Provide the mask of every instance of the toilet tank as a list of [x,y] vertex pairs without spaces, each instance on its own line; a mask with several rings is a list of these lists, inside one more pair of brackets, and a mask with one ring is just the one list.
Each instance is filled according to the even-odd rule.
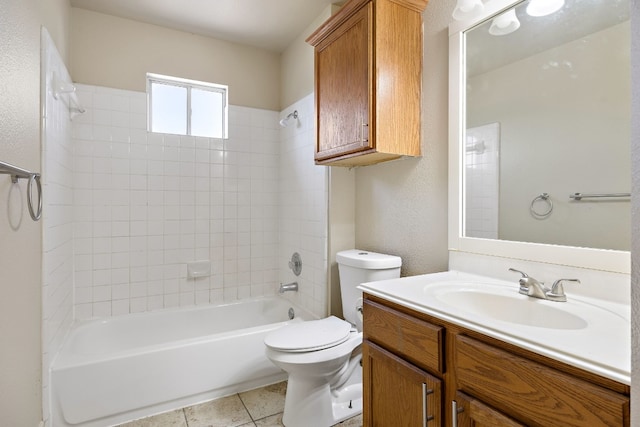
[[362,299],[362,292],[356,287],[362,283],[396,278],[400,278],[401,258],[397,256],[383,254],[355,249],[342,251],[336,254],[336,260],[338,264],[343,313],[345,319],[353,324],[359,325],[360,321],[359,314],[356,307],[362,306],[362,302],[358,300]]

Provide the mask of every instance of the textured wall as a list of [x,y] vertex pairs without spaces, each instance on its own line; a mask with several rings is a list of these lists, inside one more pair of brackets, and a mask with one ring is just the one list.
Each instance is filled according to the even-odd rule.
[[[19,187],[11,190],[11,179],[6,175],[0,175],[0,349],[0,425],[36,427],[41,418],[41,348],[40,344],[41,292],[41,224],[30,219],[26,205],[26,180],[20,180]],[[37,4],[34,0],[9,0],[0,2],[0,94],[0,160],[31,170],[40,171],[39,97],[40,31]],[[10,189],[15,196],[20,192],[24,201],[20,210],[19,198],[10,196]],[[10,208],[12,213],[10,222],[8,212]]]
[[356,169],[356,247],[363,249],[398,255],[403,258],[402,275],[412,275],[446,270],[448,261],[447,237],[448,105],[448,27],[455,0],[430,1],[423,14],[424,28],[422,107],[422,158],[406,159]]
[[632,246],[631,250],[632,266],[631,291],[632,317],[632,398],[631,406],[633,426],[640,426],[640,0],[631,0],[631,38],[632,42],[631,51],[632,75],[632,121],[631,145],[632,167]]

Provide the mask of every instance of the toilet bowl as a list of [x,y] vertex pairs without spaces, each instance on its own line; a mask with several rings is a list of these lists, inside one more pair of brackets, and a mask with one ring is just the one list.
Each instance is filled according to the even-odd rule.
[[362,322],[362,293],[356,288],[360,283],[399,277],[401,261],[399,257],[358,250],[341,251],[336,256],[339,266],[340,284],[345,320],[332,316],[324,319],[308,321],[286,326],[268,334],[265,338],[266,355],[276,365],[289,374],[283,418],[283,424],[287,427],[327,427],[362,413],[362,370],[361,366]]

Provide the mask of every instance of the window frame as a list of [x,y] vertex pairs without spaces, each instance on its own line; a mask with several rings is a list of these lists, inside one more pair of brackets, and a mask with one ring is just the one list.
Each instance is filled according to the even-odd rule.
[[[155,83],[183,88],[187,89],[186,136],[195,136],[204,137],[200,135],[192,135],[192,120],[191,93],[192,89],[218,93],[222,94],[223,105],[222,106],[222,135],[221,139],[228,139],[228,86],[224,85],[187,79],[176,77],[152,73],[146,73],[146,80],[147,104],[147,131],[157,133],[152,130],[153,119],[152,102],[152,84]],[[211,138],[217,138],[219,137],[205,136]]]

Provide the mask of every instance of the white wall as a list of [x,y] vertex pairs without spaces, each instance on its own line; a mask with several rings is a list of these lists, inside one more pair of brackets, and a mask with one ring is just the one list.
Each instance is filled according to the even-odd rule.
[[[468,128],[499,121],[501,134],[500,163],[500,196],[499,231],[501,239],[611,249],[630,250],[629,226],[630,222],[629,201],[571,202],[568,196],[576,192],[591,193],[621,193],[630,191],[629,128],[630,118],[629,25],[628,21],[591,35],[468,79]],[[544,219],[533,218],[528,209],[532,199],[544,192],[549,193],[554,206],[553,212]],[[543,212],[547,207],[541,202],[537,208]]]
[[[20,193],[26,198],[26,184],[23,179],[13,190],[9,201],[11,184],[10,177],[2,175],[0,179],[0,338],[2,349],[0,353],[0,425],[35,427],[42,418],[41,379],[41,332],[42,260],[41,223],[31,221],[25,203],[20,207],[15,197]],[[36,171],[40,171],[40,25],[44,25],[52,31],[54,40],[61,51],[67,52],[65,29],[70,7],[67,0],[46,1],[42,0],[10,0],[0,3],[0,70],[2,101],[0,105],[0,160]]]
[[[0,341],[2,348],[0,352],[0,415],[3,425],[35,427],[41,419],[41,362],[40,323],[41,303],[41,223],[33,222],[30,218],[25,203],[20,210],[14,201],[10,207],[14,213],[17,208],[23,218],[18,230],[13,230],[8,217],[9,192],[12,185],[8,175],[0,175]],[[3,100],[0,104],[0,160],[35,171],[40,171],[39,96],[39,23],[38,10],[34,1],[12,0],[0,4],[0,58],[0,74]],[[19,190],[26,199],[26,182],[22,179],[15,191]]]
[[640,0],[631,0],[631,48],[632,92],[631,149],[632,171],[632,195],[631,208],[632,212],[631,231],[632,238],[631,251],[632,270],[631,281],[631,295],[632,317],[631,325],[632,343],[632,371],[631,422],[632,426],[640,426]]
[[412,275],[446,270],[448,261],[447,242],[447,201],[448,103],[448,29],[455,0],[430,1],[423,13],[424,28],[422,86],[422,157],[394,161],[356,169],[356,244],[357,248],[402,256],[403,262],[402,275]]
[[75,82],[127,90],[146,91],[145,73],[150,72],[228,85],[230,104],[280,111],[280,55],[265,50],[228,42],[77,8],[72,8],[71,59],[70,71]]

